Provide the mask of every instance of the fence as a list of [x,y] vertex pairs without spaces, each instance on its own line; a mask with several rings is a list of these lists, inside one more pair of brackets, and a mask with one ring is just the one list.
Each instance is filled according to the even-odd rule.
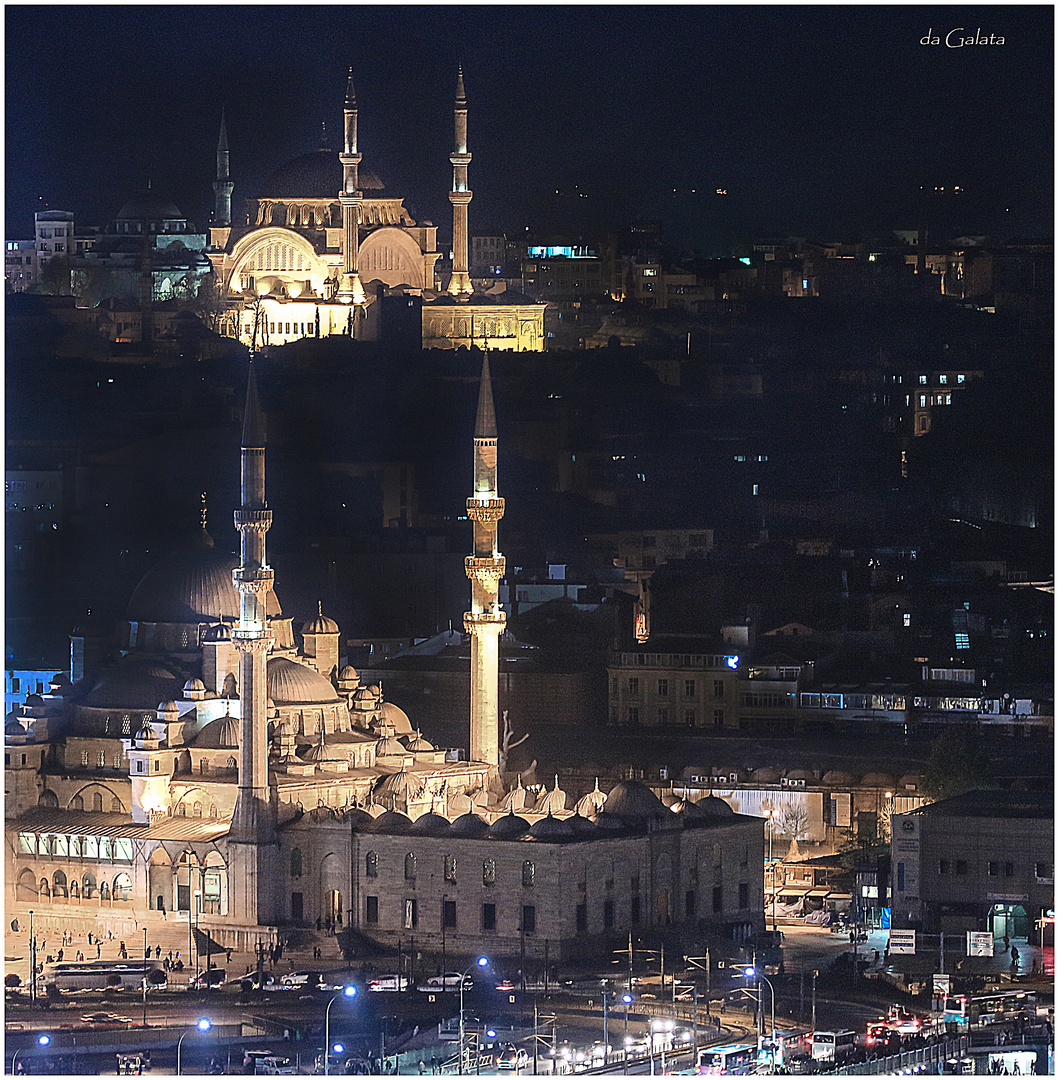
[[[893,1075],[923,1065],[938,1065],[947,1059],[967,1057],[970,1042],[968,1035],[945,1038],[929,1046],[861,1063],[841,1066],[825,1071],[830,1074],[853,1075]],[[938,1072],[936,1068],[930,1072]]]

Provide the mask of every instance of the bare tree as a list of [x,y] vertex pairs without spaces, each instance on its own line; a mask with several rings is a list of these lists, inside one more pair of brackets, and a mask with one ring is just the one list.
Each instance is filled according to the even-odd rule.
[[796,840],[803,838],[808,833],[809,817],[808,811],[801,803],[787,802],[780,810],[776,819],[777,832]]
[[530,733],[524,734],[516,740],[512,741],[513,731],[510,723],[508,710],[504,710],[502,714],[503,725],[501,746],[499,756],[499,770],[501,774],[506,772],[509,751],[527,740]]

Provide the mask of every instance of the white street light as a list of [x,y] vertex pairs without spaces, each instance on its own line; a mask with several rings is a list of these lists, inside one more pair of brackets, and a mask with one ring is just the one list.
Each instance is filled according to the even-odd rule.
[[191,1030],[195,1030],[204,1033],[210,1030],[213,1025],[211,1021],[207,1018],[200,1018],[196,1023],[193,1029],[190,1029],[182,1033],[178,1040],[177,1047],[176,1075],[181,1075],[181,1046],[183,1039]]
[[[347,985],[330,999],[325,1011],[325,1041],[324,1064],[324,1074],[329,1075],[329,1059],[332,1048],[330,1043],[329,1024],[329,1014],[334,1001],[342,997],[350,999],[356,996],[357,990],[354,985]],[[335,1044],[334,1052],[339,1055],[343,1049],[342,1044]]]
[[475,964],[470,965],[461,976],[459,989],[460,995],[459,1026],[459,1053],[458,1074],[463,1076],[464,1066],[465,1024],[464,1001],[464,984],[470,972],[474,967],[485,968],[489,963],[488,958],[483,956],[478,958]]

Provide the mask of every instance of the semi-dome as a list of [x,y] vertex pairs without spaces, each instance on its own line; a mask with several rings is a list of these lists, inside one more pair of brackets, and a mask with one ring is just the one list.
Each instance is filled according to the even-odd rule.
[[394,810],[387,810],[374,819],[370,826],[366,826],[373,832],[388,832],[405,833],[410,830],[412,822],[406,815]]
[[436,836],[449,833],[450,823],[448,819],[436,813],[428,812],[417,818],[412,824],[410,832],[416,835]]
[[267,662],[267,694],[277,705],[336,704],[341,701],[332,684],[313,669],[284,657],[274,657]]
[[128,708],[139,709],[150,708],[150,703],[177,696],[180,692],[181,682],[177,675],[157,661],[128,655],[105,672],[82,702],[86,706],[100,708]]
[[529,836],[536,840],[541,841],[559,842],[574,839],[577,835],[575,829],[564,820],[553,816],[549,814],[532,825],[529,830]]
[[526,834],[530,827],[528,822],[521,817],[512,813],[508,813],[498,818],[487,830],[484,835],[494,839],[511,840]]
[[241,726],[241,720],[230,715],[218,718],[206,724],[195,737],[193,744],[197,747],[215,749],[238,749],[240,744]]
[[[240,617],[240,597],[232,583],[232,571],[240,564],[238,555],[217,552],[204,541],[196,550],[169,554],[147,572],[134,590],[126,611],[126,620],[138,622],[183,624],[204,622],[237,621]],[[266,592],[266,612],[269,617],[280,616],[282,612],[273,590]]]
[[659,799],[644,785],[636,781],[628,780],[618,782],[611,790],[604,805],[604,810],[625,819],[634,820],[642,820],[653,817],[662,817],[668,812]]
[[450,834],[454,836],[471,837],[479,837],[486,833],[490,827],[488,823],[476,814],[468,812],[456,818],[450,826]]
[[[325,199],[336,202],[343,187],[343,169],[336,152],[325,147],[289,160],[270,175],[261,188],[258,198],[297,199]],[[361,165],[358,169],[358,182],[360,191],[380,193],[385,186],[373,171]]]

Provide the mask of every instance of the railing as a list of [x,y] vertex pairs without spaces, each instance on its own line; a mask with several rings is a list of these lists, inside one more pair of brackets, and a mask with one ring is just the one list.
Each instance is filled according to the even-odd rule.
[[854,1075],[893,1075],[921,1065],[936,1065],[953,1057],[967,1057],[970,1039],[965,1035],[943,1039],[929,1046],[861,1063],[838,1066],[834,1069],[820,1070],[829,1074]]

